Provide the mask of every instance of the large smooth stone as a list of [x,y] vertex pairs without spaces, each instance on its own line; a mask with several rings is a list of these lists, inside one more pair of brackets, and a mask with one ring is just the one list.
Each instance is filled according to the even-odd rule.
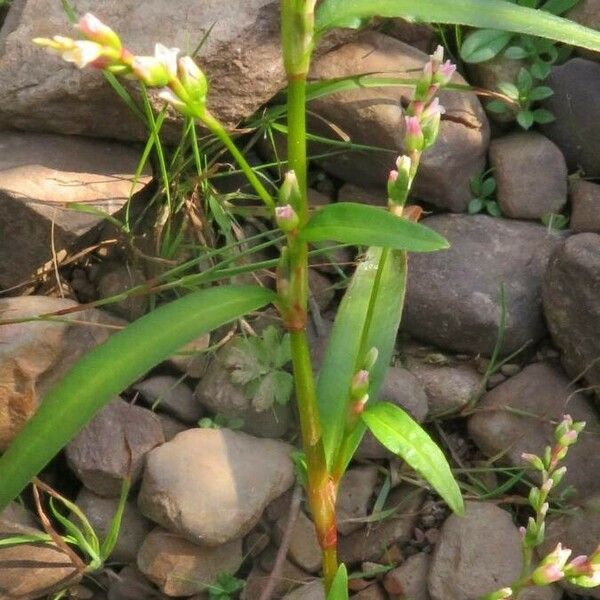
[[450,243],[450,249],[428,254],[414,254],[409,257],[410,263],[403,328],[416,338],[446,350],[490,356],[496,343],[501,319],[501,290],[503,285],[506,301],[507,319],[502,352],[509,355],[527,343],[532,344],[540,340],[546,333],[541,307],[541,280],[551,252],[561,239],[559,234],[549,231],[542,225],[479,215],[438,215],[423,220],[423,224],[441,233]]
[[194,542],[213,547],[241,537],[255,525],[268,503],[292,486],[294,479],[294,470],[290,455],[294,448],[284,442],[255,438],[244,433],[223,429],[193,429],[178,434],[174,439],[149,453],[138,502],[142,513],[168,530],[175,532]]

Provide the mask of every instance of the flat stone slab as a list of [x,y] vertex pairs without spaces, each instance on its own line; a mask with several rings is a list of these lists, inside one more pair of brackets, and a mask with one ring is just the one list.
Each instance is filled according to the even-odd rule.
[[0,288],[11,287],[21,282],[52,257],[52,245],[56,252],[72,247],[78,240],[87,235],[104,219],[100,216],[68,208],[69,203],[78,203],[112,215],[122,208],[132,193],[140,191],[150,180],[146,173],[134,186],[133,182],[140,152],[121,143],[87,139],[79,137],[4,131],[0,133]]

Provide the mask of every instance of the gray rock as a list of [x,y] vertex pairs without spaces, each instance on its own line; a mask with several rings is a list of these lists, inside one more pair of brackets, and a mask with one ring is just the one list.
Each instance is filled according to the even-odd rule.
[[241,429],[248,433],[262,437],[277,438],[285,434],[289,427],[292,417],[292,411],[289,403],[285,405],[274,404],[271,408],[262,411],[256,410],[252,403],[252,399],[241,386],[232,381],[230,372],[225,363],[229,349],[228,346],[215,355],[208,368],[206,373],[199,382],[195,391],[195,396],[200,405],[214,413],[229,418],[242,419],[243,423]]
[[320,311],[325,311],[333,301],[336,291],[332,282],[328,277],[314,269],[310,269],[308,274],[310,293],[312,298],[316,303]]
[[477,600],[485,594],[508,585],[519,576],[522,562],[520,535],[508,512],[494,505],[468,501],[464,518],[452,515],[445,522],[441,530],[441,536],[432,556],[428,582],[428,588],[432,600]]
[[551,252],[560,240],[560,236],[540,225],[484,216],[440,215],[424,219],[423,223],[447,237],[451,249],[429,254],[416,254],[411,256],[403,328],[414,337],[447,350],[490,356],[497,338],[501,313],[500,294],[502,284],[505,291],[507,319],[502,352],[506,354],[516,351],[525,344],[538,342],[546,332],[542,317],[540,293],[541,280]]
[[423,23],[411,22],[401,18],[389,18],[383,22],[385,33],[390,36],[398,40],[416,48],[426,53],[430,53],[434,50],[436,43],[436,35],[434,27],[428,23]]
[[[99,276],[97,287],[100,298],[109,298],[123,293],[136,286],[140,285],[145,282],[145,278],[142,272],[137,268],[127,265],[118,265],[113,265]],[[144,295],[135,295],[106,305],[106,309],[113,313],[130,321],[133,321],[144,315],[148,307],[148,296]]]
[[417,519],[419,510],[423,502],[424,494],[422,490],[408,486],[401,486],[390,493],[382,510],[395,509],[395,512],[379,522],[373,523],[354,532],[347,536],[340,537],[338,547],[339,560],[352,566],[364,561],[377,560],[389,546],[395,543],[401,544],[406,542],[411,538]]
[[139,496],[139,505],[143,514],[165,528],[178,533],[192,541],[214,546],[242,537],[256,524],[267,504],[290,487],[294,479],[293,465],[290,456],[293,448],[283,442],[255,438],[243,433],[222,429],[193,429],[182,433],[149,454]]
[[[0,597],[7,600],[44,598],[69,586],[76,583],[81,579],[81,575],[69,557],[53,544],[42,544],[28,543],[0,547]],[[21,535],[44,535],[43,531],[23,524],[23,515],[17,515],[17,519],[13,518],[18,510],[3,511],[0,515],[0,540]]]
[[118,574],[108,570],[109,575],[109,583],[107,596],[107,600],[166,600],[167,597],[162,594],[155,588],[150,583],[135,565],[126,565]]
[[[386,182],[398,153],[402,152],[401,143],[404,125],[401,101],[412,93],[411,88],[394,87],[382,88],[366,88],[338,93],[311,102],[311,110],[320,117],[335,124],[356,143],[365,144],[392,150],[386,153],[374,152],[350,153],[319,161],[324,168],[345,181],[365,187],[380,188],[384,194]],[[458,212],[465,210],[470,198],[469,179],[483,168],[489,137],[489,128],[486,116],[476,96],[472,93],[459,94],[443,91],[439,97],[449,115],[458,117],[465,122],[442,120],[438,143],[424,154],[414,188],[414,194],[437,206]],[[426,54],[393,38],[374,32],[365,32],[354,42],[339,47],[314,62],[311,73],[316,78],[334,78],[363,73],[382,73],[404,77],[409,72],[421,69],[427,58]],[[453,80],[457,83],[465,83],[457,74]],[[331,136],[331,129],[319,132]]]
[[[287,557],[306,572],[316,574],[320,569],[322,565],[322,555],[320,546],[316,535],[314,523],[309,519],[303,511],[299,511],[297,518],[292,529],[290,541]],[[275,538],[278,544],[280,544],[284,534],[289,516],[285,515],[277,521],[275,529]]]
[[151,377],[135,385],[134,388],[153,409],[164,410],[185,423],[196,424],[202,415],[202,408],[195,399],[192,391],[181,379],[165,375]]
[[161,591],[169,596],[190,596],[195,593],[205,591],[217,582],[217,576],[221,573],[228,572],[235,575],[243,560],[241,538],[216,547],[208,547],[196,545],[181,537],[157,527],[145,539],[139,551],[137,562],[138,568],[147,578],[158,586]]
[[581,58],[573,58],[562,65],[553,67],[550,75],[545,84],[554,90],[555,94],[543,102],[543,107],[551,111],[555,117],[555,121],[542,127],[542,132],[553,141],[561,149],[571,172],[581,168],[585,176],[594,177],[600,176],[600,118],[599,109],[595,100],[600,93],[600,64]]
[[[150,0],[142,7],[133,0],[112,0],[98,3],[93,0],[76,0],[73,7],[80,16],[89,10],[118,31],[126,47],[136,54],[151,54],[154,42],[191,51],[202,41],[197,60],[210,82],[208,105],[212,113],[227,125],[232,126],[253,113],[285,85],[279,42],[279,4],[273,0],[233,0],[229,2],[206,0],[200,3],[189,0],[176,0],[167,6],[162,0]],[[2,31],[4,50],[0,63],[0,73],[4,84],[0,93],[0,123],[20,128],[132,140],[147,140],[146,128],[112,90],[99,72],[90,70],[80,71],[65,65],[59,57],[48,55],[30,42],[32,38],[57,34],[75,35],[60,4],[48,4],[43,0],[27,0],[13,5]],[[181,119],[170,113],[160,133],[166,141],[179,143]],[[323,40],[322,48],[326,49],[349,34],[335,33]],[[122,80],[126,88],[137,98],[137,84]],[[151,99],[155,107],[164,105],[152,90]]]
[[338,193],[338,202],[353,202],[383,207],[387,205],[387,194],[380,188],[365,188],[349,183],[345,183],[340,189]]
[[600,353],[600,305],[598,291],[600,287],[600,235],[592,233],[583,233],[571,237],[552,255],[544,279],[542,291],[545,317],[554,342],[562,353],[562,363],[570,377],[575,378],[583,375],[588,384],[595,385],[600,383],[600,365],[597,360]]
[[[283,85],[283,75],[277,40],[277,4],[271,0],[254,0],[247,2],[224,3],[213,0],[201,4],[180,0],[168,7],[158,0],[145,3],[143,12],[133,1],[104,2],[101,6],[88,0],[78,0],[74,6],[79,15],[91,10],[101,19],[118,31],[125,45],[135,53],[150,54],[155,40],[169,47],[192,48],[209,32],[199,54],[199,63],[211,81],[210,106],[216,116],[231,125],[251,114]],[[30,43],[31,38],[53,34],[74,35],[60,5],[47,6],[38,0],[27,0],[19,11],[12,11],[4,25],[2,33],[6,46],[0,65],[5,84],[1,97],[2,121],[26,129],[49,129],[60,132],[127,139],[145,139],[147,132],[98,72],[86,71],[80,72],[63,64],[60,58],[47,55]],[[177,141],[179,134],[174,126],[175,120],[172,114],[162,132],[169,141]],[[136,90],[136,85],[126,84],[130,90]],[[19,65],[31,65],[26,70]]]
[[433,364],[413,356],[408,356],[405,362],[407,368],[419,381],[424,388],[427,396],[429,407],[429,415],[433,418],[458,412],[477,396],[480,391],[482,378],[473,365],[468,363]]
[[374,466],[359,466],[347,470],[342,479],[338,493],[337,502],[337,529],[343,535],[348,535],[354,531],[362,528],[363,524],[359,520],[365,518],[377,483],[378,475],[378,469]]
[[[598,546],[600,538],[600,496],[595,496],[586,499],[576,507],[572,507],[568,513],[548,517],[545,540],[537,553],[542,557],[554,550],[557,544],[561,543],[563,547],[572,550],[571,558],[584,554],[588,555],[595,551]],[[561,585],[571,592],[590,598],[600,599],[600,587],[584,589],[561,582]]]
[[[152,530],[152,525],[140,513],[135,503],[128,501],[125,506],[118,538],[110,559],[114,561],[125,563],[135,562],[138,551],[145,537]],[[86,516],[101,541],[105,539],[118,506],[118,498],[102,498],[84,488],[77,495],[76,504]]]
[[161,423],[162,430],[164,435],[165,441],[169,441],[175,437],[178,434],[190,428],[190,427],[165,414],[159,413],[157,415]]
[[385,589],[393,600],[405,598],[412,600],[430,600],[427,584],[431,558],[429,554],[421,552],[410,557],[400,565],[385,575],[384,582]]
[[[67,322],[35,321],[5,325],[0,328],[0,379],[2,386],[0,397],[0,449],[4,449],[18,433],[26,422],[35,412],[43,396],[53,385],[77,360],[91,349],[105,341],[114,330],[100,325],[121,325],[122,321],[99,310],[92,309],[65,315],[65,319],[71,318],[88,323],[72,325]],[[0,319],[16,319],[27,318],[76,307],[77,303],[71,300],[41,296],[24,296],[0,299]]]
[[[424,420],[428,412],[428,405],[427,396],[421,384],[413,374],[400,366],[390,366],[386,372],[384,380],[379,393],[379,400],[393,403],[408,412],[413,419],[420,423]],[[381,459],[388,458],[394,456],[378,442],[371,432],[367,431],[356,453],[356,458],[363,459]]]
[[478,412],[469,419],[468,427],[470,435],[479,448],[488,456],[501,456],[503,462],[512,466],[526,466],[520,455],[525,452],[542,456],[545,446],[554,444],[555,425],[566,411],[576,420],[586,421],[588,433],[582,434],[577,444],[571,447],[564,463],[567,469],[562,485],[575,487],[581,497],[600,492],[600,483],[597,474],[600,464],[600,441],[596,432],[600,431],[600,421],[585,397],[573,390],[569,381],[558,367],[543,363],[536,363],[527,367],[521,372],[485,395],[478,406]]
[[[254,600],[260,597],[272,571],[277,551],[274,547],[269,547],[266,551],[262,553],[254,565],[246,580],[246,584],[241,596],[243,600]],[[312,576],[303,571],[293,563],[286,559],[283,564],[280,577],[276,580],[272,598],[281,598],[299,586],[312,580]]]
[[385,593],[379,586],[376,582],[375,584],[370,585],[357,593],[351,596],[352,600],[388,600],[388,597]]
[[302,586],[293,591],[285,596],[284,596],[283,600],[325,600],[325,596],[324,587],[322,581],[318,580]]
[[[131,191],[140,191],[150,178],[145,174],[132,190],[132,183],[139,156],[138,151],[118,143],[45,134],[33,134],[17,132],[0,132],[0,169],[2,173],[0,184],[0,229],[3,233],[0,242],[0,288],[7,288],[28,281],[39,267],[52,259],[52,247],[57,253],[75,248],[79,244],[93,242],[102,218],[68,208],[67,203],[84,204],[112,215],[126,203]],[[20,71],[28,72],[29,68]]]
[[519,132],[496,139],[491,142],[489,151],[490,163],[497,185],[497,199],[504,215],[510,218],[539,220],[542,216],[552,213],[560,213],[567,200],[567,169],[564,157],[559,149],[552,141],[536,132]]
[[588,232],[600,233],[600,185],[580,179],[573,182],[570,189],[571,215],[569,227],[575,233]]
[[119,497],[123,479],[129,472],[134,485],[141,476],[146,453],[164,442],[164,437],[159,419],[149,410],[129,404],[118,397],[99,411],[96,415],[66,447],[66,455],[69,466],[88,489],[101,496],[108,497]]

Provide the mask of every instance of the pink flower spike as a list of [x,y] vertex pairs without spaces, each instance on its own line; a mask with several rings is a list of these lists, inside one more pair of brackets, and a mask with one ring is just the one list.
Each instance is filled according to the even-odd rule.
[[88,40],[95,42],[101,45],[115,49],[120,50],[122,46],[118,35],[109,27],[103,23],[95,16],[88,11],[80,20],[76,27]]
[[388,183],[395,183],[398,178],[399,173],[398,172],[397,170],[391,170],[388,177]]

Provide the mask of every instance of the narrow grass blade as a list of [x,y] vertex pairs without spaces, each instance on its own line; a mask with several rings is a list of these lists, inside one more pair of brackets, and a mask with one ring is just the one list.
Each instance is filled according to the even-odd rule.
[[326,206],[315,213],[300,233],[300,238],[308,242],[331,241],[356,245],[383,247],[416,252],[429,252],[448,248],[449,244],[440,234],[418,223],[396,216],[381,208],[355,203],[337,203]]
[[362,416],[364,422],[376,438],[390,451],[400,456],[436,490],[454,512],[463,515],[464,509],[461,492],[442,451],[424,430],[404,411],[394,404],[382,402],[368,406]]
[[494,29],[526,34],[555,40],[571,45],[584,47],[596,51],[600,51],[600,33],[549,13],[517,5],[503,0],[406,0],[324,0],[316,11],[316,29],[320,34],[340,26],[359,26],[365,20],[376,16],[383,17],[400,17],[412,21],[465,25],[485,29]]
[[[403,308],[406,280],[406,253],[399,251],[389,252],[381,271],[378,284],[377,279],[381,257],[385,252],[378,248],[371,248],[363,261],[359,263],[340,305],[326,350],[317,385],[319,408],[323,426],[324,444],[328,466],[332,467],[340,452],[344,464],[348,463],[364,432],[362,423],[357,426],[350,439],[346,439],[342,449],[351,380],[356,371],[362,348],[377,347],[379,356],[370,376],[369,397],[376,401],[378,392],[391,359]],[[375,302],[370,303],[376,286],[378,290]],[[367,324],[368,331],[364,335]]]
[[37,412],[0,459],[0,512],[23,490],[28,483],[103,406],[151,368],[197,337],[248,313],[264,306],[274,299],[274,293],[263,288],[248,286],[225,286],[201,290],[170,303],[146,315],[111,337],[103,344],[82,358],[45,397]]

